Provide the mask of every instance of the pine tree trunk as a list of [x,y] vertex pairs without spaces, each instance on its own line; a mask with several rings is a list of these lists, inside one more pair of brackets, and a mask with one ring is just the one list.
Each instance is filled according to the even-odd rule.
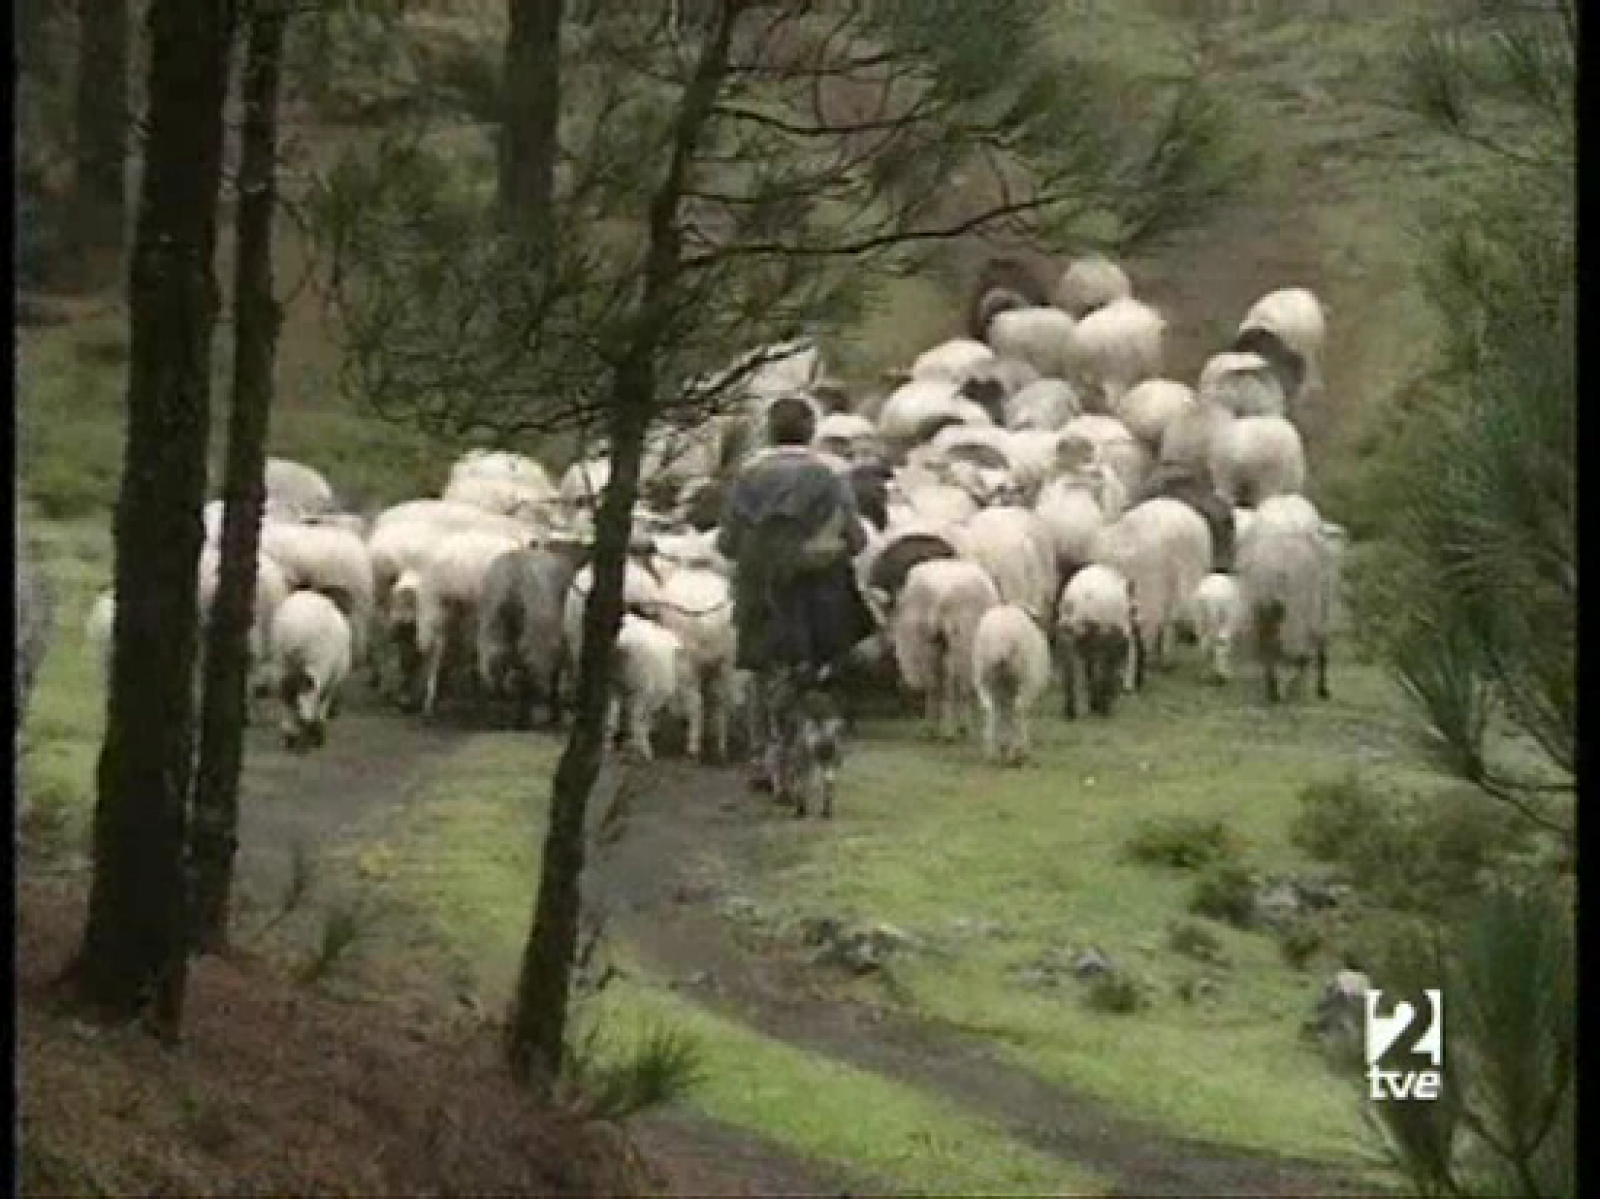
[[597,516],[593,587],[585,610],[574,725],[555,776],[534,916],[522,962],[507,1043],[508,1063],[514,1078],[548,1092],[562,1076],[571,985],[579,923],[587,805],[599,772],[614,646],[623,615],[626,555],[646,433],[654,413],[654,359],[667,333],[682,263],[678,212],[691,161],[726,76],[733,27],[744,6],[743,0],[722,0],[715,29],[681,98],[668,172],[650,202],[644,278],[632,341],[617,370],[611,396],[610,447],[611,475]]
[[75,106],[76,141],[73,210],[73,242],[75,246],[77,282],[90,287],[108,284],[117,278],[122,264],[126,210],[126,167],[128,132],[128,87],[129,21],[128,0],[78,0],[79,49]]
[[191,0],[153,0],[151,10],[150,112],[129,295],[131,337],[127,441],[115,524],[117,605],[107,729],[98,767],[98,797],[93,824],[93,875],[84,940],[70,976],[82,1002],[104,1020],[120,1021],[149,1016],[158,1032],[175,1038],[181,1025],[186,969],[186,808],[192,771],[197,602],[196,569],[203,536],[200,513],[205,491],[210,354],[215,302],[212,273],[232,6]]
[[652,379],[646,376],[619,385],[611,439],[612,473],[597,515],[592,589],[585,610],[572,731],[555,773],[533,924],[522,961],[508,1045],[509,1064],[514,1077],[546,1090],[560,1077],[563,1061],[569,993],[579,926],[587,808],[601,765],[615,641],[623,616],[625,570],[645,432],[648,428]]
[[265,496],[264,472],[280,311],[273,293],[272,230],[276,197],[277,118],[287,11],[284,0],[247,0],[248,40],[242,83],[243,117],[236,224],[234,365],[224,484],[225,509],[218,584],[205,641],[203,706],[195,794],[193,840],[195,947],[201,952],[221,952],[226,949],[233,864],[237,846],[238,794],[249,683],[249,636],[254,616],[260,526]]
[[561,34],[564,0],[508,0],[510,24],[506,42],[502,91],[504,107],[499,166],[499,199],[505,228],[536,246],[550,230],[559,144]]

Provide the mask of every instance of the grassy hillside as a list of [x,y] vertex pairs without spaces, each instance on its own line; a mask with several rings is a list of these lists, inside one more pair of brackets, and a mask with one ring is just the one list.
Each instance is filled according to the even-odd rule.
[[[780,927],[819,912],[892,922],[944,948],[897,970],[895,1004],[985,1037],[1008,1061],[1170,1131],[1232,1145],[1351,1161],[1360,1121],[1345,1089],[1294,1035],[1319,979],[1283,963],[1271,939],[1221,926],[1212,930],[1230,963],[1209,1002],[1177,997],[1201,971],[1167,945],[1168,924],[1183,914],[1191,878],[1126,861],[1122,849],[1147,818],[1178,813],[1221,819],[1244,838],[1252,864],[1278,871],[1305,866],[1286,833],[1303,784],[1355,767],[1411,782],[1394,694],[1341,646],[1333,704],[1263,718],[1252,687],[1216,693],[1186,675],[1160,679],[1109,726],[1067,726],[1041,712],[1042,765],[998,778],[965,749],[927,748],[904,726],[872,727],[850,763],[841,820],[796,844],[793,825],[774,825],[759,863],[711,861],[706,868]],[[1427,353],[1432,324],[1413,279],[1415,234],[1463,166],[1392,108],[1394,51],[1423,3],[1197,4],[1060,0],[1052,38],[1112,68],[1131,87],[1174,74],[1202,35],[1209,68],[1242,116],[1236,135],[1259,164],[1240,193],[1202,226],[1128,264],[1137,289],[1169,317],[1170,374],[1190,380],[1258,295],[1284,285],[1312,286],[1331,309],[1326,394],[1308,420],[1314,497],[1361,537],[1382,531],[1361,503],[1363,470],[1382,447],[1382,409]],[[110,564],[109,516],[121,467],[127,326],[120,295],[55,304],[62,321],[18,331],[18,463],[27,521],[60,596],[56,645],[42,673],[22,751],[32,830],[81,848],[90,808],[103,702],[98,674],[77,633]],[[633,963],[626,978],[600,1009],[623,1032],[663,1019],[689,1028],[705,1043],[708,1078],[695,1100],[705,1114],[816,1157],[931,1191],[1101,1190],[1108,1182],[1094,1166],[1052,1158],[964,1104],[772,1037]],[[348,878],[412,912],[469,965],[474,987],[497,1008],[509,988],[529,908],[553,742],[483,733],[445,752],[427,748],[421,780],[337,855]],[[277,271],[287,304],[271,447],[323,469],[353,508],[436,492],[458,447],[375,420],[341,391],[337,341],[292,222],[284,222]],[[957,290],[937,271],[887,287],[884,302],[838,349],[854,378],[869,379],[956,330],[962,308]],[[1145,1011],[1120,1016],[1015,983],[1042,956],[1097,944],[1135,969],[1157,998]],[[461,44],[496,37],[502,4],[436,2],[422,7],[408,69],[432,85],[471,88]],[[285,809],[337,799],[256,730],[250,747],[259,793]],[[340,106],[299,104],[290,123],[299,152],[324,160],[349,127],[349,96],[379,104],[354,77],[339,81]],[[225,327],[217,341],[213,447],[220,451],[229,345]],[[986,247],[975,239],[948,247],[941,264],[959,275]],[[963,940],[949,932],[961,920],[1001,925],[1006,936]],[[1080,246],[1035,247],[1063,264]],[[407,743],[397,717],[374,735]],[[861,999],[865,986],[844,986],[836,998]]]
[[[1192,380],[1205,356],[1225,341],[1251,301],[1276,286],[1313,286],[1331,308],[1326,396],[1309,418],[1315,491],[1335,510],[1358,507],[1359,468],[1378,440],[1362,413],[1382,404],[1425,354],[1431,324],[1412,283],[1413,233],[1439,188],[1462,166],[1393,109],[1394,53],[1411,21],[1434,3],[1253,6],[1247,15],[1198,18],[1182,14],[1193,6],[1131,1],[1110,5],[1063,4],[1053,35],[1063,46],[1111,66],[1136,93],[1140,81],[1172,77],[1202,40],[1209,73],[1223,85],[1241,119],[1235,136],[1259,164],[1237,196],[1203,226],[1129,264],[1138,290],[1168,315],[1170,374]],[[125,332],[118,296],[73,308],[66,324],[20,336],[20,454],[24,490],[49,514],[77,515],[104,505],[114,494],[119,463]],[[292,221],[283,221],[277,272],[287,303],[273,431],[274,449],[321,465],[359,503],[433,491],[452,448],[370,420],[343,395],[331,323]],[[958,328],[962,303],[938,268],[926,278],[895,282],[871,317],[837,348],[857,378],[870,378]],[[446,50],[472,39],[492,47],[498,15],[481,5],[439,4],[419,24],[407,72],[441,87],[455,81]],[[356,131],[323,125],[303,106],[291,126],[297,174]],[[972,263],[984,243],[972,239],[949,247],[936,268]],[[226,378],[226,324],[217,345],[218,382]],[[1078,246],[1034,247],[1063,264]],[[488,136],[481,126],[462,125],[461,134],[478,144]],[[339,96],[359,87],[345,79]]]

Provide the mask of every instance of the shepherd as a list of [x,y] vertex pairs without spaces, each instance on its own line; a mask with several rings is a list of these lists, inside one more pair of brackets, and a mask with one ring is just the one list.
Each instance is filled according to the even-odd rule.
[[850,485],[811,447],[818,417],[807,399],[794,394],[773,401],[766,413],[769,448],[750,459],[727,489],[716,548],[734,564],[734,617],[737,641],[736,666],[753,673],[756,685],[752,701],[752,788],[779,792],[786,713],[805,691],[827,681],[842,658],[875,629],[872,615],[860,593],[851,561],[867,543]]

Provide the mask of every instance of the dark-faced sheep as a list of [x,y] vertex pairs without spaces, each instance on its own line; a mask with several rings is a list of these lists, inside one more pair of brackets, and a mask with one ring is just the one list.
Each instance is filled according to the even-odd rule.
[[560,684],[566,657],[563,624],[565,598],[580,564],[578,551],[566,552],[539,548],[509,550],[493,560],[484,576],[477,611],[477,654],[480,679],[489,695],[512,701],[516,727],[531,727],[535,701],[544,701],[551,727],[561,723]]

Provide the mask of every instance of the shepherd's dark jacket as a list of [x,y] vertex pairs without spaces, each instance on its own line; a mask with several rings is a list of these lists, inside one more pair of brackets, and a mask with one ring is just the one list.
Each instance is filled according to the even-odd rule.
[[774,665],[824,666],[839,661],[855,644],[875,631],[871,615],[859,592],[851,559],[866,545],[850,484],[813,451],[802,447],[783,447],[763,452],[744,467],[726,494],[717,542],[718,551],[735,563],[735,615],[738,668],[756,671]]

